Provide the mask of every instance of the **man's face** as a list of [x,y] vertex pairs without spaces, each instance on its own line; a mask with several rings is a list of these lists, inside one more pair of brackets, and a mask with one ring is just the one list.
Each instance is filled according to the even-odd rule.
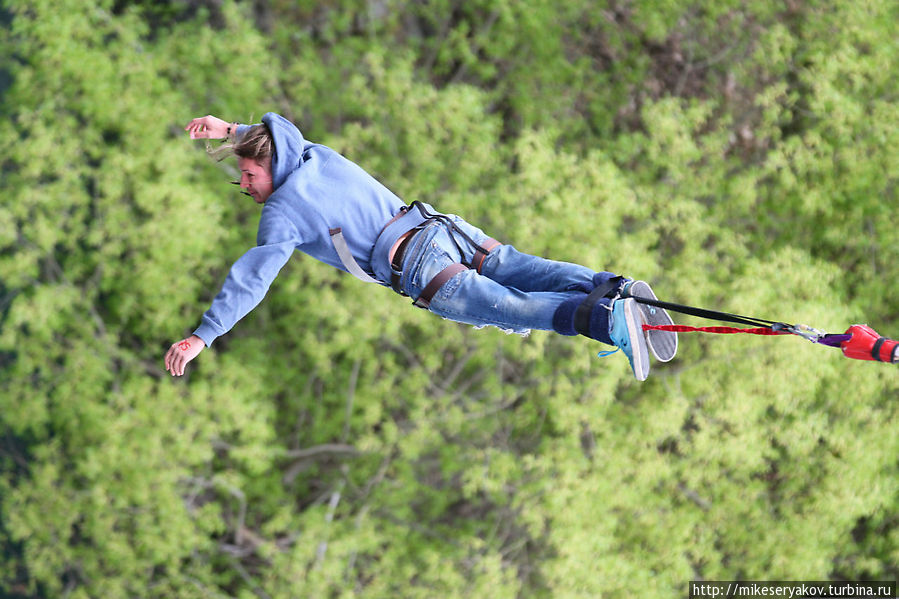
[[273,188],[270,167],[261,165],[257,162],[251,159],[245,158],[238,158],[238,165],[241,172],[240,187],[252,196],[255,202],[259,204],[264,204],[273,191]]

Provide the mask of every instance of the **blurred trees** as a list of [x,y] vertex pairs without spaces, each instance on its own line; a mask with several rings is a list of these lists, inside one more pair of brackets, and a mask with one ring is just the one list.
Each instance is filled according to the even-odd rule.
[[868,322],[883,334],[899,335],[899,309],[891,294],[899,237],[890,217],[897,207],[895,2],[565,2],[486,0],[287,2],[6,2],[1,4],[0,101],[4,198],[0,211],[0,586],[12,597],[455,597],[674,596],[692,579],[896,579],[899,565],[895,368],[841,359],[839,353],[793,339],[683,337],[679,357],[637,385],[621,356],[597,360],[595,343],[536,331],[527,339],[445,323],[299,254],[288,264],[261,306],[196,361],[183,381],[166,378],[160,359],[169,343],[193,329],[233,262],[255,239],[255,210],[227,185],[234,165],[213,163],[180,129],[190,117],[208,113],[250,123],[271,109],[294,119],[308,137],[344,152],[407,200],[421,199],[466,218],[522,250],[647,279],[664,299],[811,324],[837,333],[853,322]]

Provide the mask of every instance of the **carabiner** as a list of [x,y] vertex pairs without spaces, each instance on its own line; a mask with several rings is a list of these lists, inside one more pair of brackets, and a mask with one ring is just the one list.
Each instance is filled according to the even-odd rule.
[[817,343],[827,335],[824,331],[802,324],[789,325],[784,330],[804,338],[810,342]]

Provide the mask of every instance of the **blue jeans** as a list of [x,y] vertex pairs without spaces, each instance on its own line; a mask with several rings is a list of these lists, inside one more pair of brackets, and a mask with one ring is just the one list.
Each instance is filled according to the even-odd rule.
[[[523,334],[532,329],[553,330],[553,315],[562,303],[573,298],[583,298],[593,286],[594,271],[586,267],[570,263],[549,260],[519,252],[511,245],[502,245],[490,252],[483,263],[481,275],[471,268],[454,276],[432,298],[429,310],[447,319],[476,326],[492,325],[505,330]],[[401,287],[411,298],[417,298],[434,276],[453,263],[471,263],[475,251],[465,239],[457,235],[458,248],[447,226],[438,222],[431,222],[411,240],[403,258]],[[479,245],[490,237],[455,215],[447,215],[470,237]]]

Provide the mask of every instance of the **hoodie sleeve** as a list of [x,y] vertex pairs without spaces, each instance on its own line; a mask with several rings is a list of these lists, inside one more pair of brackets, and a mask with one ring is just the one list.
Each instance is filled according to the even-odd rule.
[[209,347],[216,338],[226,333],[242,318],[261,302],[273,281],[301,241],[294,225],[273,207],[265,206],[261,215],[257,239],[257,246],[249,250],[233,264],[220,292],[214,299],[210,308],[203,315],[201,325],[193,332]]
[[239,122],[235,131],[234,138],[236,140],[238,140],[253,126],[248,124],[241,124]]

